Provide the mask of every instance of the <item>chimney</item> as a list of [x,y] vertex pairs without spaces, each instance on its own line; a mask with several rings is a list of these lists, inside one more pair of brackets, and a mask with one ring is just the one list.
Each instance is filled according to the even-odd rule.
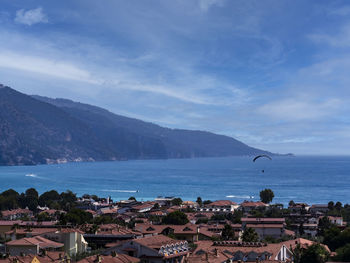
[[62,253],[59,253],[59,260],[62,260]]
[[206,255],[206,261],[210,260],[209,259],[209,255],[206,251],[205,257]]
[[256,257],[256,263],[259,263],[259,257]]
[[214,251],[215,252],[215,256],[218,257],[219,256],[218,253],[218,249],[216,247]]

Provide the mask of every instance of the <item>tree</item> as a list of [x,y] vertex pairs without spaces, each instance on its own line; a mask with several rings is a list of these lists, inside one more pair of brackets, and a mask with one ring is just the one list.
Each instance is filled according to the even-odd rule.
[[307,248],[302,250],[300,261],[300,263],[324,263],[328,260],[329,256],[329,252],[325,249],[325,247],[317,243],[315,243]]
[[203,205],[207,205],[213,202],[210,200],[205,200],[204,202],[203,200]]
[[196,203],[197,202],[199,206],[202,206],[203,202],[201,198],[202,197],[197,197]]
[[84,224],[89,223],[91,222],[93,218],[92,214],[83,210],[77,208],[73,208],[66,214],[62,216],[60,220],[60,224],[64,225],[68,223],[70,223],[74,225],[80,225]]
[[336,251],[336,255],[334,259],[337,261],[342,262],[349,262],[350,260],[350,244],[348,244],[342,247],[337,249]]
[[272,190],[270,189],[265,189],[260,192],[260,198],[262,202],[267,204],[271,202],[272,202],[273,198],[274,198],[274,194]]
[[28,208],[32,211],[36,211],[38,204],[39,195],[36,189],[32,188],[30,188],[25,191],[25,203]]
[[182,203],[183,202],[181,198],[174,198],[172,201],[172,205],[176,206],[180,206]]
[[159,209],[160,208],[159,203],[155,203],[153,207],[153,209]]
[[332,224],[328,218],[329,217],[325,216],[319,219],[318,228],[318,234],[322,236],[324,236],[326,230],[330,228],[332,225]]
[[223,231],[222,229],[222,234],[221,234],[223,239],[226,240],[233,240],[235,236],[235,234],[234,230],[231,225],[227,224],[225,224]]
[[292,199],[289,203],[289,207],[293,207],[295,204],[295,203]]
[[131,198],[130,196],[128,200],[132,200],[136,201],[136,198],[133,196],[131,196]]
[[252,228],[246,228],[244,232],[243,231],[242,240],[245,242],[255,242],[259,241],[259,237],[255,230]]
[[336,210],[340,211],[342,208],[342,203],[338,201],[339,202],[336,202],[335,206],[334,206]]
[[331,200],[328,204],[328,208],[330,211],[334,209],[334,202],[332,201]]
[[189,221],[186,214],[180,211],[175,211],[170,213],[166,216],[163,218],[162,223],[165,224],[182,225],[184,225],[188,223]]
[[49,191],[45,192],[44,193],[40,195],[38,202],[40,206],[47,206],[51,208],[52,208],[53,204],[54,203],[59,201],[60,200],[60,196],[58,192],[54,190]]

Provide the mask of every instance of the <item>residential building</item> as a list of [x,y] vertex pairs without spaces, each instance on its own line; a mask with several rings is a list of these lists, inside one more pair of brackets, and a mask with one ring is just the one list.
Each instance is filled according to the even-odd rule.
[[242,223],[242,229],[243,231],[248,228],[252,228],[256,231],[259,236],[260,239],[264,239],[265,237],[282,238],[285,234],[285,219],[283,218],[243,218],[241,219]]
[[217,212],[224,213],[231,213],[240,206],[236,203],[232,201],[228,200],[218,200],[202,207],[198,208],[198,211],[203,212],[210,212],[219,213]]
[[183,262],[185,258],[189,255],[189,250],[187,241],[183,241],[175,240],[166,236],[162,235],[156,235],[133,240],[127,241],[121,244],[111,248],[106,251],[112,254],[112,252],[121,253],[128,253],[128,255],[139,258],[142,262],[147,263],[161,263],[166,262],[168,263]]
[[6,243],[6,251],[12,256],[24,255],[31,254],[35,254],[33,255],[39,254],[40,250],[60,250],[65,245],[54,241],[38,236],[35,237],[18,239],[19,240],[13,240]]

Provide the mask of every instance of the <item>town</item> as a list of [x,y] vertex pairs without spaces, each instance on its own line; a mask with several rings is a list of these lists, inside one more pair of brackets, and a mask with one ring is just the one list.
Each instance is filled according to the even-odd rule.
[[272,203],[275,194],[270,188],[260,191],[260,201],[247,200],[239,204],[229,200],[202,200],[200,196],[194,201],[183,200],[177,197],[158,197],[151,201],[139,202],[134,196],[126,200],[113,201],[110,197],[104,198],[87,194],[80,197],[70,191],[59,193],[53,189],[40,195],[33,187],[21,194],[11,189],[0,193],[0,262],[68,262],[90,263],[95,262],[142,262],[146,263],[167,262],[171,263],[190,262],[287,262],[304,263],[336,261],[343,262],[350,260],[350,229],[347,224],[350,219],[350,205],[331,201],[327,204],[309,204],[290,201],[288,207]]

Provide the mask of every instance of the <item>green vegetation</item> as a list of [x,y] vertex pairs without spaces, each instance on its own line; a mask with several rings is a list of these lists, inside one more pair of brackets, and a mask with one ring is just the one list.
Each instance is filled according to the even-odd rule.
[[200,207],[203,205],[203,202],[201,197],[197,197],[197,200],[196,201]]
[[292,252],[293,252],[294,262],[297,263],[326,263],[329,257],[329,253],[325,248],[325,247],[318,243],[316,243],[306,248],[303,248],[298,244]]
[[172,201],[172,205],[176,206],[180,206],[182,203],[183,202],[181,198],[174,198]]
[[188,223],[189,221],[186,214],[180,211],[177,211],[170,213],[166,216],[163,218],[162,223],[163,224],[182,225],[184,225]]
[[225,224],[224,229],[222,231],[222,238],[225,240],[232,240],[236,237],[235,236],[234,230],[231,225],[227,224]]
[[244,232],[243,231],[242,240],[245,242],[255,242],[259,241],[259,237],[255,230],[252,228],[246,228]]
[[265,189],[260,192],[260,198],[262,202],[267,204],[272,202],[273,198],[274,198],[274,194],[272,190],[270,189]]

